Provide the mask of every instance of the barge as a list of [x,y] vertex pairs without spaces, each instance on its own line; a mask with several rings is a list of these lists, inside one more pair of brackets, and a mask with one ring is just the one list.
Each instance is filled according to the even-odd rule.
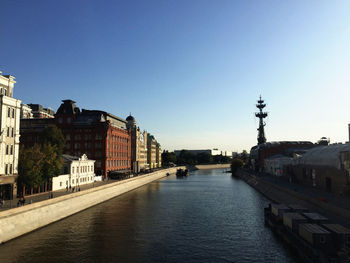
[[344,227],[338,224],[332,224],[329,219],[319,214],[309,212],[306,208],[296,205],[275,204],[271,203],[268,207],[264,209],[265,224],[288,245],[300,258],[303,262],[314,263],[350,263],[350,229]]

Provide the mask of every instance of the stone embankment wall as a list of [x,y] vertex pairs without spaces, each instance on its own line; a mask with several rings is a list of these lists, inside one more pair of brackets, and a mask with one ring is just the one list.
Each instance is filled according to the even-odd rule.
[[64,218],[105,201],[154,181],[159,179],[165,177],[167,173],[172,174],[176,173],[177,169],[181,168],[185,169],[185,167],[175,167],[121,181],[105,185],[80,192],[78,192],[48,200],[0,212],[0,243],[5,242]]
[[335,222],[341,223],[349,227],[350,217],[350,211],[330,203],[323,202],[315,198],[309,196],[302,193],[285,188],[253,175],[246,171],[241,169],[236,172],[238,178],[243,180],[262,194],[272,201],[276,203],[293,204],[299,204],[304,206],[311,210],[325,215]]
[[194,167],[199,170],[212,169],[228,168],[230,168],[230,164],[210,164],[206,165],[195,165]]

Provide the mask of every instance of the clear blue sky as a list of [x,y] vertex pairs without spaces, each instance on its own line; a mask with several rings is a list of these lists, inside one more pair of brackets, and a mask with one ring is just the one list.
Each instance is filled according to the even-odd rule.
[[154,135],[165,149],[217,148],[240,151],[256,144],[258,122],[254,117],[256,99],[261,94],[268,104],[266,110],[271,114],[267,120],[266,133],[268,141],[285,140],[317,140],[323,136],[330,137],[331,142],[348,141],[347,125],[350,120],[350,1],[301,1],[197,0],[172,1],[60,0],[1,0],[0,49],[0,70],[17,78],[14,95],[25,103],[37,103],[57,109],[62,99],[74,99],[81,108],[104,110],[124,118],[132,111],[141,129],[146,129]]

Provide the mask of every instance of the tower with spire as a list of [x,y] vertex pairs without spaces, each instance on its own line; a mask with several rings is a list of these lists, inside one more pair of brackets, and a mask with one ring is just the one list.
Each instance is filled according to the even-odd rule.
[[266,104],[264,104],[264,99],[263,101],[260,94],[259,100],[257,102],[259,103],[255,105],[259,110],[259,112],[256,112],[255,115],[258,119],[259,117],[259,122],[258,135],[257,139],[258,141],[258,145],[265,143],[266,141],[264,129],[264,127],[266,124],[264,121],[264,117],[265,119],[268,115],[268,113],[267,112],[263,112],[264,107],[265,109]]

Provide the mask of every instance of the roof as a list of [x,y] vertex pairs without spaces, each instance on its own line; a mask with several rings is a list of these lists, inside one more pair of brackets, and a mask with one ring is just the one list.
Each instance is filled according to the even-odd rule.
[[66,154],[62,154],[62,159],[63,157],[64,161],[72,161],[79,160],[79,157],[75,156],[68,155]]
[[326,228],[328,230],[335,233],[340,234],[350,234],[350,229],[347,228],[339,224],[322,224],[322,226]]
[[320,226],[322,226],[328,230],[335,233],[340,234],[346,234],[350,235],[350,229],[338,224],[323,224]]
[[311,149],[304,154],[300,157],[295,160],[295,164],[315,165],[324,166],[329,166],[334,167],[338,169],[341,169],[341,164],[340,153],[343,152],[350,152],[350,143],[345,143],[347,144],[334,144],[326,146],[319,146]]
[[320,220],[324,221],[329,219],[317,213],[303,213],[304,216],[312,220]]
[[316,224],[312,224],[307,223],[303,224],[300,224],[299,227],[302,228],[303,228],[308,232],[315,234],[330,234],[330,232],[320,226]]
[[307,218],[302,215],[298,213],[292,212],[294,213],[284,213],[283,216],[287,218],[295,219],[306,220],[306,219]]
[[125,119],[128,121],[135,121],[135,118],[131,115],[130,115]]

